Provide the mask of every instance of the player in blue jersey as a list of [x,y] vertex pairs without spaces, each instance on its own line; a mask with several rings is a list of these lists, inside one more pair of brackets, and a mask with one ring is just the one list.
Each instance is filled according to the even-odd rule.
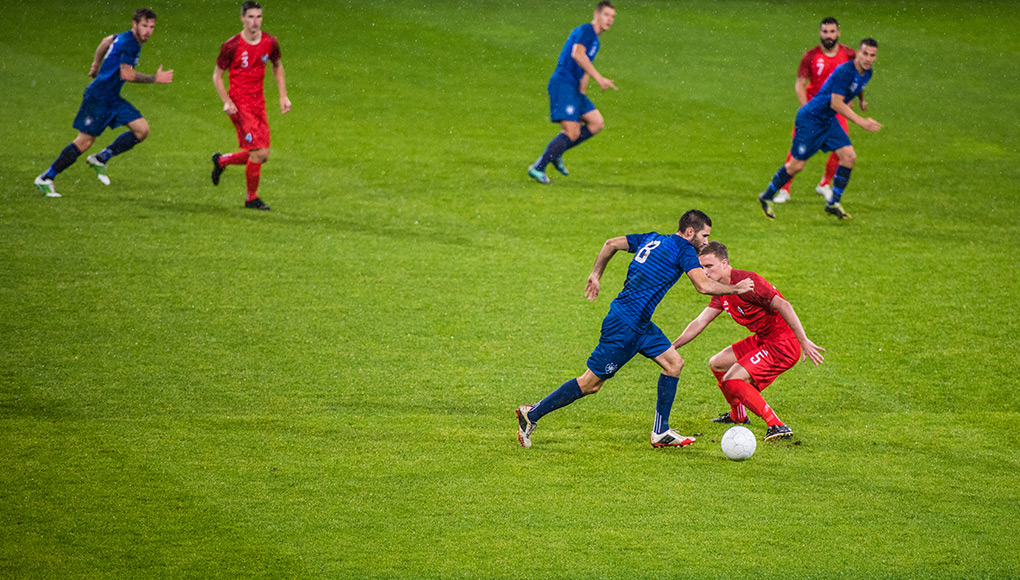
[[154,30],[156,15],[151,9],[139,9],[134,12],[131,30],[104,38],[96,50],[89,76],[95,79],[85,88],[81,106],[72,126],[79,131],[77,138],[63,150],[48,170],[35,179],[35,184],[47,197],[61,197],[54,189],[54,178],[76,161],[78,157],[92,146],[96,138],[107,128],[114,128],[126,125],[129,130],[121,134],[104,150],[87,158],[87,162],[95,170],[98,180],[105,185],[111,183],[107,174],[107,162],[114,156],[129,150],[149,135],[149,125],[140,112],[119,94],[124,82],[166,84],[172,82],[173,70],[164,71],[160,65],[155,74],[144,74],[136,71],[142,44],[150,38]]
[[536,405],[522,405],[517,409],[519,442],[525,447],[531,447],[531,436],[539,420],[547,414],[595,392],[625,364],[638,353],[655,361],[663,370],[658,380],[656,410],[650,442],[653,447],[684,446],[694,442],[694,438],[682,436],[669,427],[668,421],[684,360],[651,318],[656,306],[685,272],[698,292],[711,295],[742,294],[754,290],[754,280],[746,279],[733,286],[708,279],[702,268],[696,251],[708,243],[712,223],[709,217],[699,210],[690,210],[680,218],[676,235],[664,235],[655,232],[622,236],[607,240],[599,253],[585,288],[586,298],[596,300],[600,290],[600,280],[608,263],[615,253],[622,250],[635,254],[629,265],[624,288],[613,302],[602,324],[600,340],[587,362],[587,368],[582,375],[566,382]]
[[530,177],[543,184],[552,183],[545,171],[550,162],[564,176],[569,174],[561,159],[565,151],[578,145],[601,131],[604,126],[604,118],[586,95],[589,80],[593,80],[604,90],[610,88],[617,90],[612,80],[603,77],[592,64],[599,50],[601,33],[609,29],[614,22],[616,11],[612,3],[608,1],[598,2],[591,22],[579,26],[572,31],[562,50],[555,70],[548,84],[551,121],[560,123],[561,131],[548,145],[541,157],[529,167],[528,173]]
[[[864,118],[854,112],[850,105],[854,98],[861,94],[872,75],[872,67],[877,54],[877,41],[866,37],[860,44],[854,60],[844,63],[835,69],[813,99],[799,109],[796,118],[795,134],[790,152],[792,158],[777,171],[767,189],[759,195],[760,206],[768,219],[775,219],[774,200],[776,194],[790,179],[804,168],[807,160],[819,150],[827,152],[834,150],[839,159],[839,166],[832,181],[832,199],[825,204],[825,212],[842,219],[852,219],[842,206],[841,198],[856,160],[856,154],[846,131],[836,119],[837,112],[868,131],[875,132],[881,130],[881,124],[870,118]],[[862,111],[867,109],[862,99]]]

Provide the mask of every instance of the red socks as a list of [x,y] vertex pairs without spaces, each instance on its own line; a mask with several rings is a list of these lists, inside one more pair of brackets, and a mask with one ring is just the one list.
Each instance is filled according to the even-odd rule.
[[758,391],[746,381],[734,379],[723,382],[721,387],[725,396],[732,406],[736,404],[743,404],[764,420],[769,427],[783,424]]
[[219,165],[224,168],[229,165],[243,165],[247,163],[249,159],[249,150],[243,150],[238,152],[232,153],[224,154],[219,157]]
[[834,152],[828,158],[822,182],[818,185],[830,185],[839,165],[839,158]]
[[247,201],[252,201],[258,197],[257,191],[259,186],[261,165],[262,164],[249,161],[246,166],[247,190]]
[[[731,409],[730,418],[737,423],[743,423],[747,417],[744,405],[738,401],[736,402],[731,402]],[[716,377],[718,385],[729,402],[730,397],[726,396],[726,391],[723,387],[723,378],[727,371],[718,371],[714,369],[710,369],[714,376]]]

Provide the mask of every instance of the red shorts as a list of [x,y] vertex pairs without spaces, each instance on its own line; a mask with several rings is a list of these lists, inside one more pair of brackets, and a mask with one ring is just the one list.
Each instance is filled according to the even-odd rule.
[[270,144],[270,132],[265,107],[244,107],[238,106],[238,112],[230,117],[235,126],[240,148],[250,150],[269,148]]
[[760,392],[768,386],[781,374],[796,365],[800,358],[801,352],[799,341],[794,337],[786,339],[764,342],[758,335],[754,334],[732,345],[733,352],[740,365],[748,371],[754,381],[756,389]]
[[[836,118],[839,123],[844,130],[849,136],[848,121],[844,116],[837,113]],[[791,138],[796,137],[796,125],[791,133]],[[833,156],[835,153],[833,151]]]

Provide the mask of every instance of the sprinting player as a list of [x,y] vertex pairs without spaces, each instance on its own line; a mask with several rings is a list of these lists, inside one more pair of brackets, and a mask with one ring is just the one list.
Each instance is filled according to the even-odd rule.
[[[258,195],[261,167],[270,157],[270,133],[265,103],[264,86],[266,62],[271,60],[273,73],[279,92],[279,102],[282,113],[286,114],[292,107],[287,95],[284,70],[278,40],[261,29],[263,15],[260,3],[246,0],[241,7],[242,32],[232,37],[222,45],[213,76],[213,83],[223,103],[223,111],[228,114],[236,129],[240,151],[226,154],[214,153],[212,157],[213,168],[211,175],[213,185],[218,185],[224,169],[230,165],[245,165],[247,189],[246,208],[261,210],[271,210]],[[229,91],[224,87],[223,74],[228,71]]]
[[593,78],[603,91],[609,88],[617,89],[612,80],[603,77],[592,64],[600,47],[600,35],[611,27],[615,19],[616,9],[610,1],[598,2],[591,22],[577,27],[570,34],[562,50],[555,70],[548,84],[551,121],[560,123],[561,131],[548,145],[541,157],[529,167],[528,175],[540,183],[547,184],[552,183],[546,173],[546,168],[550,163],[564,176],[569,174],[563,163],[562,156],[567,150],[577,146],[601,131],[604,127],[604,118],[586,95],[589,82]]
[[839,159],[839,164],[832,182],[832,198],[826,202],[825,212],[842,219],[852,219],[842,206],[841,198],[856,160],[856,155],[846,130],[840,125],[834,116],[841,114],[868,131],[878,132],[882,125],[873,119],[860,117],[847,105],[862,92],[872,76],[872,67],[877,54],[877,41],[866,37],[860,44],[854,60],[840,65],[825,82],[817,95],[799,110],[796,117],[795,133],[791,150],[792,158],[777,171],[767,189],[759,195],[760,206],[768,219],[775,219],[774,198],[778,190],[805,166],[806,161],[818,151],[835,151]]
[[94,79],[85,89],[79,110],[72,125],[80,132],[73,142],[65,147],[49,169],[35,179],[34,185],[48,197],[61,197],[55,190],[54,178],[77,161],[79,156],[90,148],[106,128],[115,128],[126,125],[129,130],[121,134],[107,147],[97,154],[87,157],[87,163],[95,170],[98,180],[105,185],[111,184],[107,172],[107,162],[113,157],[129,150],[148,137],[150,129],[145,117],[131,104],[119,95],[124,82],[169,84],[173,80],[173,70],[164,71],[161,64],[154,75],[144,74],[134,70],[139,61],[141,46],[152,36],[157,16],[151,9],[139,9],[134,12],[131,29],[120,34],[104,37],[97,48],[88,76]]
[[[838,42],[840,35],[839,23],[835,18],[829,17],[821,21],[819,32],[820,44],[808,50],[803,56],[799,64],[795,86],[795,93],[801,106],[807,104],[817,93],[836,67],[855,58],[855,50]],[[830,184],[839,164],[839,156],[832,152],[827,161],[823,177],[815,189],[817,193],[825,198],[827,202],[831,201],[832,189]],[[792,178],[780,189],[774,199],[775,203],[783,203],[790,199],[790,188],[794,179]],[[836,118],[844,130],[848,132],[848,123],[845,117],[837,113]],[[858,95],[862,111],[866,111],[867,107],[863,92]],[[791,160],[792,154],[788,152],[786,163]],[[792,137],[797,133],[795,128]]]
[[697,210],[690,210],[680,218],[676,235],[663,235],[655,232],[622,236],[607,240],[598,255],[585,287],[586,298],[594,301],[599,294],[601,278],[609,261],[617,251],[624,250],[635,255],[629,266],[624,288],[613,302],[602,324],[600,340],[587,362],[587,367],[582,376],[567,381],[536,405],[521,405],[516,411],[519,423],[518,438],[522,446],[530,447],[532,434],[539,420],[547,414],[595,392],[638,352],[654,361],[663,369],[658,381],[656,410],[650,442],[653,447],[685,446],[694,442],[695,438],[682,436],[669,427],[668,420],[684,361],[659,328],[650,320],[655,308],[667,292],[685,272],[698,293],[715,295],[740,294],[754,290],[754,280],[745,280],[733,286],[710,280],[699,265],[696,249],[707,243],[712,223],[708,216]]
[[710,367],[731,409],[712,421],[724,423],[748,423],[745,406],[764,419],[768,427],[763,440],[768,441],[791,437],[792,430],[782,423],[760,393],[780,375],[800,361],[809,358],[818,366],[824,359],[820,351],[826,350],[809,340],[793,308],[771,284],[754,272],[731,269],[727,247],[713,240],[699,250],[700,263],[708,279],[726,284],[750,280],[754,282],[753,291],[742,295],[714,296],[703,311],[672,344],[676,350],[693,340],[724,310],[739,324],[751,330],[753,334],[719,352],[709,360]]

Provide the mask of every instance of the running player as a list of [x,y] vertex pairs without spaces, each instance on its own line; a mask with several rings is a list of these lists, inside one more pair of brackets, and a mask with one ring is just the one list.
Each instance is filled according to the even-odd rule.
[[539,419],[551,412],[595,392],[638,352],[655,361],[663,370],[658,380],[656,412],[650,442],[653,447],[684,446],[694,442],[695,438],[682,436],[669,427],[668,420],[684,361],[659,328],[650,320],[655,308],[668,291],[685,272],[698,293],[715,295],[740,294],[754,290],[754,280],[745,280],[733,286],[709,279],[698,262],[696,249],[704,246],[710,233],[712,222],[708,216],[697,210],[690,210],[680,218],[676,235],[663,235],[655,232],[622,236],[607,240],[598,255],[585,288],[586,298],[594,301],[599,294],[601,278],[609,261],[617,251],[624,250],[635,255],[630,264],[623,289],[613,302],[602,324],[600,341],[588,360],[586,369],[582,376],[569,380],[536,405],[522,405],[517,409],[519,442],[525,447],[531,447],[531,436]]
[[562,50],[555,70],[548,84],[551,122],[560,122],[561,131],[548,145],[541,157],[529,167],[528,175],[540,183],[547,184],[552,183],[545,171],[550,162],[564,176],[569,174],[561,159],[564,152],[582,143],[604,129],[604,118],[586,95],[589,80],[595,80],[602,90],[610,88],[617,90],[612,80],[603,77],[592,64],[600,47],[600,35],[611,27],[615,19],[616,9],[610,1],[600,1],[595,9],[592,22],[577,27],[570,34]]
[[[801,106],[807,104],[817,93],[836,67],[855,58],[855,50],[838,42],[840,35],[839,23],[835,18],[829,17],[821,21],[819,32],[820,44],[808,50],[801,59],[795,85],[795,93]],[[830,202],[832,195],[831,182],[839,163],[838,156],[833,152],[828,158],[822,180],[816,187],[816,192]],[[777,204],[790,200],[790,190],[792,179],[780,189],[774,199]],[[843,115],[837,114],[836,119],[847,132],[849,123]],[[862,110],[866,110],[866,102],[862,91],[859,96]],[[786,162],[790,161],[792,155],[788,152]]]
[[[279,45],[275,37],[262,31],[262,8],[257,1],[245,1],[241,8],[242,32],[232,37],[222,45],[213,76],[214,86],[223,103],[223,111],[228,114],[236,129],[240,151],[227,154],[213,153],[212,158],[213,167],[211,175],[213,185],[218,185],[224,169],[230,165],[245,165],[247,189],[246,208],[261,210],[271,210],[257,195],[262,164],[268,160],[270,151],[270,133],[266,111],[264,89],[266,62],[271,60],[273,73],[279,92],[279,102],[282,113],[286,114],[292,107],[287,95],[284,70]],[[229,93],[225,86],[222,76],[227,70],[229,79]]]
[[825,205],[825,212],[842,219],[852,219],[842,206],[841,198],[856,160],[856,154],[846,131],[834,117],[839,113],[868,131],[877,133],[882,125],[873,119],[860,117],[850,108],[849,103],[862,92],[871,78],[873,64],[877,54],[877,41],[867,37],[861,41],[854,60],[840,65],[825,82],[817,95],[798,111],[791,150],[792,158],[777,171],[766,190],[759,195],[760,206],[768,219],[775,219],[774,198],[778,190],[805,166],[806,161],[818,151],[835,151],[839,159],[839,164],[832,182],[833,196]]
[[95,170],[98,180],[105,185],[111,184],[107,172],[107,162],[113,157],[129,150],[148,137],[150,127],[138,109],[119,95],[124,82],[169,84],[173,80],[173,70],[164,71],[161,64],[154,75],[144,74],[136,71],[142,44],[150,38],[154,30],[156,15],[151,9],[139,9],[134,12],[131,30],[103,38],[97,49],[88,75],[94,79],[85,89],[79,111],[72,126],[80,132],[74,141],[65,147],[49,169],[35,179],[34,185],[48,197],[61,197],[55,190],[54,179],[77,160],[80,155],[89,149],[106,128],[114,128],[126,125],[129,130],[121,134],[107,147],[97,154],[88,156],[87,163]]
[[693,340],[724,310],[739,324],[751,330],[753,334],[719,352],[709,360],[710,367],[731,409],[712,421],[724,423],[748,423],[745,406],[764,419],[768,427],[764,441],[791,437],[792,430],[782,423],[760,393],[780,375],[800,361],[809,358],[818,366],[824,359],[820,351],[826,350],[816,345],[808,338],[793,308],[771,284],[754,272],[731,269],[727,247],[713,240],[700,249],[700,264],[709,279],[725,284],[750,280],[754,282],[753,291],[742,295],[714,296],[707,307],[671,345],[677,349]]

